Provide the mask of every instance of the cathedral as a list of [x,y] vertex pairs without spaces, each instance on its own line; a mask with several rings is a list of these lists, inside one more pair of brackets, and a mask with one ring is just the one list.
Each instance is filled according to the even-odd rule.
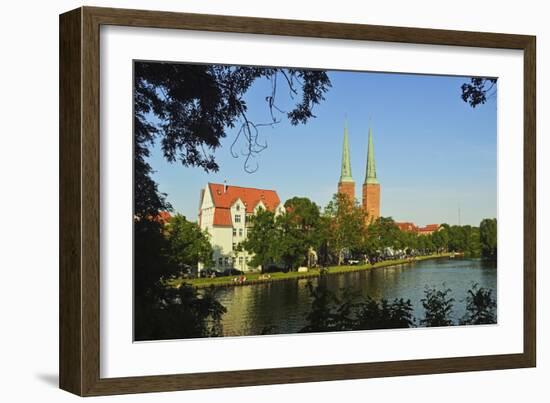
[[[369,127],[367,157],[365,177],[362,187],[362,207],[367,213],[367,218],[370,224],[380,217],[380,185],[377,179],[372,132]],[[348,129],[346,124],[344,130],[344,134],[342,154],[341,176],[338,185],[338,193],[346,195],[351,201],[355,202],[355,182],[352,176],[349,146]]]

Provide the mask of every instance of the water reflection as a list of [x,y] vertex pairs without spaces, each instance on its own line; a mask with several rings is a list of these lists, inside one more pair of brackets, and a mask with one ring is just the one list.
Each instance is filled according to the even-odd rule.
[[[365,296],[369,295],[375,299],[384,298],[391,300],[398,298],[410,299],[414,308],[414,316],[419,319],[424,315],[421,303],[426,287],[448,288],[452,290],[451,296],[455,299],[453,317],[456,321],[464,315],[466,291],[476,282],[483,287],[493,289],[496,296],[497,277],[495,264],[473,259],[440,259],[345,274],[328,276],[328,286],[332,291],[339,292],[344,288],[352,288]],[[224,288],[218,289],[216,293],[219,300],[228,310],[223,319],[224,333],[227,336],[258,335],[264,332],[275,333],[295,333],[305,326],[305,317],[310,308],[311,301],[306,286],[307,280],[291,280],[274,282],[260,285]]]

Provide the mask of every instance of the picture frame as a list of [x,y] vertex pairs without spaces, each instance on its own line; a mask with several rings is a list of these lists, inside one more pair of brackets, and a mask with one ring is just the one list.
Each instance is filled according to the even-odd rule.
[[[534,36],[506,34],[288,20],[88,7],[82,7],[60,15],[60,240],[59,307],[60,333],[59,354],[60,388],[81,396],[89,396],[306,382],[520,368],[535,367],[536,360],[536,40]],[[106,378],[100,377],[100,236],[100,70],[100,30],[101,26],[117,26],[315,38],[414,44],[521,50],[523,54],[523,294],[523,353],[340,364],[144,376]]]

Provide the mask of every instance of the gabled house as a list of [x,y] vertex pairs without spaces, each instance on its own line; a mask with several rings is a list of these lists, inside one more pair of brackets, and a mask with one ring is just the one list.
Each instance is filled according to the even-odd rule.
[[[273,212],[277,215],[284,214],[285,210],[276,191],[263,189],[242,187],[223,184],[208,183],[206,187],[201,190],[200,197],[198,221],[201,229],[207,231],[210,236],[210,241],[214,251],[213,257],[215,264],[214,268],[218,270],[233,268],[244,271],[256,270],[258,268],[248,266],[252,255],[244,250],[238,252],[237,247],[247,237],[247,223],[250,217],[260,208]],[[203,269],[199,265],[199,270]]]

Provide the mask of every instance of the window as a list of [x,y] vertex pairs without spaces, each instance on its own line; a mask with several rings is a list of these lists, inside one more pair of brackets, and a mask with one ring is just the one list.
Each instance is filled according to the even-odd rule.
[[235,228],[233,228],[233,236],[236,236],[237,234],[237,229]]
[[223,264],[223,259],[221,256],[218,260],[218,266],[222,266]]
[[235,242],[233,242],[232,247],[233,250],[235,250],[237,245]]
[[242,256],[240,257],[239,258],[239,266],[242,267],[243,265],[244,260]]
[[229,258],[227,257],[226,256],[224,260],[225,266],[229,266]]
[[239,237],[242,237],[243,235],[243,229],[241,229],[243,228],[239,229]]
[[240,206],[238,203],[236,206],[236,211],[240,211]]
[[240,223],[241,221],[241,217],[238,213],[236,216],[235,214],[235,223]]

